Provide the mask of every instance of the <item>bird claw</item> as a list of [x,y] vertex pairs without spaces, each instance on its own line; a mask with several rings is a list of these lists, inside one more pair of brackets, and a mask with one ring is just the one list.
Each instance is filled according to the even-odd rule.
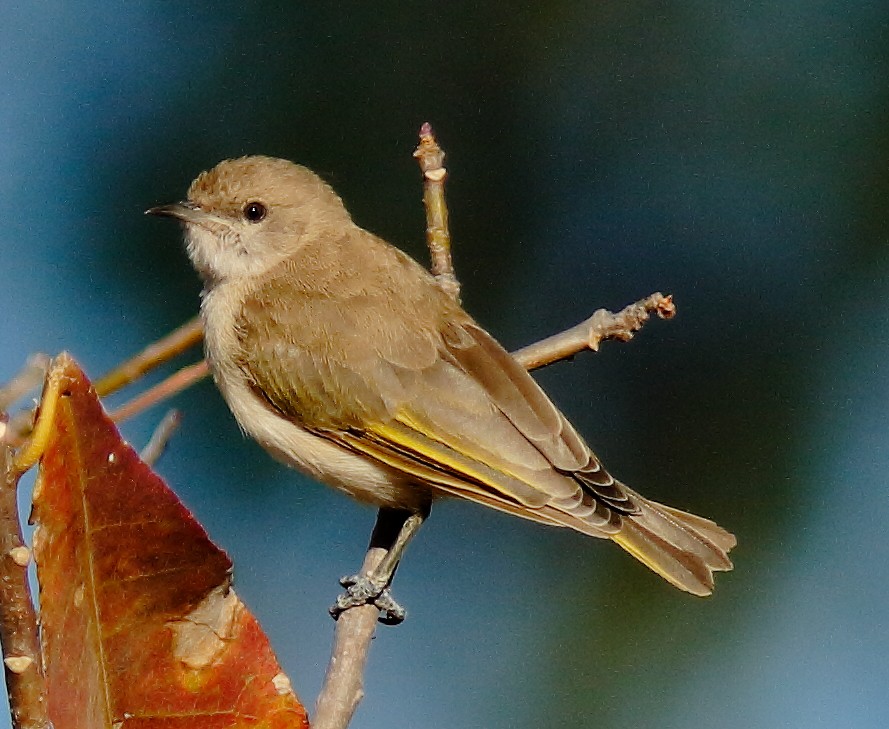
[[371,603],[381,611],[379,622],[389,625],[397,625],[404,620],[406,613],[405,609],[393,598],[386,583],[381,583],[371,577],[358,575],[352,575],[341,578],[340,583],[346,589],[345,593],[338,596],[335,603],[329,610],[331,615],[336,621],[342,613],[349,609]]

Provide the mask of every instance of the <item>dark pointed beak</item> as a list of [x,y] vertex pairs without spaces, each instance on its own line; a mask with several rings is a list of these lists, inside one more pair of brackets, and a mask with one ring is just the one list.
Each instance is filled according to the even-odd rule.
[[196,223],[205,219],[206,213],[192,203],[186,201],[182,202],[153,207],[145,211],[145,215],[152,215],[164,217],[172,217],[187,223],[191,222]]

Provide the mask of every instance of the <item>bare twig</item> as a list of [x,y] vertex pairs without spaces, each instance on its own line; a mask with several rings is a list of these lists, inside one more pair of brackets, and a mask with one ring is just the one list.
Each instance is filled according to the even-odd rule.
[[45,729],[51,725],[47,713],[45,684],[36,615],[26,571],[30,560],[30,551],[25,545],[18,518],[17,487],[21,474],[13,466],[13,449],[7,444],[0,442],[0,466],[4,478],[0,486],[0,642],[4,658],[5,675],[13,728],[18,729]]
[[675,307],[671,296],[655,293],[646,298],[628,306],[616,314],[603,309],[598,310],[588,319],[574,327],[516,351],[511,354],[525,369],[532,370],[571,356],[585,349],[597,351],[601,342],[608,339],[615,339],[628,342],[649,318],[651,313],[655,313],[662,319],[672,318],[675,314]]
[[[379,609],[371,604],[346,610],[338,619],[332,655],[321,693],[318,698],[313,729],[346,729],[363,695],[363,677],[369,648],[379,616]],[[671,297],[656,293],[614,314],[603,309],[596,312],[584,322],[570,329],[512,353],[522,366],[531,370],[571,356],[585,349],[597,351],[601,342],[607,339],[629,340],[643,325],[652,312],[665,319],[671,318],[676,311]],[[424,201],[427,219],[427,242],[432,259],[431,269],[442,287],[459,302],[459,284],[453,268],[444,191],[444,181],[447,174],[443,165],[444,153],[436,142],[430,125],[425,122],[420,131],[420,144],[414,153],[424,174]],[[364,575],[370,573],[385,557],[394,537],[389,533],[389,541],[381,537],[385,532],[381,510],[362,569]]]
[[451,255],[451,243],[448,225],[448,214],[444,194],[444,187],[447,171],[443,165],[445,154],[436,141],[431,125],[427,122],[422,125],[419,133],[420,141],[414,155],[418,160],[424,179],[424,194],[423,198],[427,219],[426,238],[431,257],[431,271],[435,276],[443,289],[459,302],[460,286],[454,271]]
[[[374,634],[380,610],[372,604],[346,610],[338,618],[330,663],[316,706],[316,712],[312,723],[313,729],[346,729],[363,695],[363,678],[369,647]],[[444,153],[436,141],[429,122],[421,126],[419,147],[414,152],[424,176],[424,203],[427,221],[426,236],[431,258],[431,270],[444,290],[459,302],[459,284],[452,265],[447,209],[444,197],[444,183],[447,173],[443,165]],[[373,571],[385,557],[394,542],[398,529],[393,532],[385,511],[381,509],[360,574],[366,575]]]
[[[340,615],[336,624],[333,650],[321,692],[316,703],[316,710],[312,722],[312,729],[346,729],[363,696],[363,677],[370,645],[379,617],[379,609],[372,604],[348,609]],[[362,576],[370,575],[386,555],[397,537],[401,524],[397,519],[393,519],[391,510],[381,510],[377,518],[361,571]]]
[[[115,368],[93,384],[97,393],[103,397],[138,379],[154,368],[166,362],[201,341],[203,334],[202,325],[199,318],[195,317],[160,339],[150,344],[141,352]],[[170,378],[182,384],[177,389],[163,390],[161,386],[157,386],[161,393],[156,400],[151,400],[157,395],[145,393],[144,400],[139,399],[119,409],[118,421],[128,418],[201,379],[201,375],[190,381],[183,382],[179,373]],[[4,409],[4,405],[9,398],[18,399],[15,395],[23,390],[31,381],[27,378],[20,382],[20,378],[31,370],[32,364],[42,367],[42,373],[46,370],[45,360],[32,358],[21,374],[9,384],[0,389],[0,410]],[[15,412],[9,423],[9,441],[15,445],[21,444],[31,431],[31,418],[29,412]]]
[[[94,386],[99,396],[105,396],[138,379],[156,367],[166,362],[200,341],[204,335],[199,318],[193,318],[169,334],[152,343],[140,353],[117,367],[98,381]],[[111,414],[112,419],[120,423],[169,398],[204,378],[209,372],[206,362],[201,361],[178,371],[166,379],[120,407]],[[20,446],[31,432],[32,417],[30,411],[21,411],[14,414],[9,421],[7,439],[14,446]],[[0,399],[7,393],[21,391],[26,383],[18,383],[20,375],[9,384],[0,389]],[[45,367],[42,360],[36,359],[36,363]],[[30,371],[27,365],[23,373]]]
[[116,368],[98,380],[94,385],[97,393],[101,396],[105,396],[136,380],[159,364],[163,363],[201,341],[203,335],[202,324],[197,316],[161,339],[151,344],[140,353]]
[[181,423],[181,416],[178,410],[170,409],[157,426],[145,447],[141,450],[140,455],[141,460],[147,464],[153,467],[164,451],[169,441]]
[[[628,341],[654,313],[662,319],[672,318],[676,310],[671,296],[655,293],[615,313],[602,309],[578,325],[511,353],[526,369],[533,370],[572,356],[585,349],[597,351],[602,342],[610,339]],[[113,390],[125,384],[124,377],[138,377],[179,353],[179,347],[186,337],[200,339],[201,334],[193,319],[172,333],[152,344],[140,355],[116,369],[102,380]],[[166,400],[209,375],[208,363],[201,361],[180,370],[111,413],[111,418],[120,423]],[[28,410],[13,414],[8,424],[7,440],[13,445],[20,446],[31,430],[32,415]],[[0,388],[0,393],[28,392],[34,366],[44,368],[44,359],[36,359],[33,364],[26,366],[10,385]],[[150,359],[144,356],[145,352],[152,352]],[[138,370],[141,375],[133,375]]]
[[116,423],[120,423],[169,398],[194,384],[209,374],[209,370],[206,360],[201,360],[178,371],[164,380],[123,405],[109,414]]
[[23,368],[7,383],[0,387],[0,412],[8,411],[11,406],[30,392],[37,390],[43,382],[50,360],[49,356],[42,354],[33,354],[27,361]]
[[37,619],[26,570],[30,560],[30,551],[25,545],[18,517],[17,488],[21,473],[14,468],[13,448],[0,440],[0,468],[2,475],[0,486],[0,638],[13,729],[46,729],[51,726],[47,712],[45,682],[39,639]]

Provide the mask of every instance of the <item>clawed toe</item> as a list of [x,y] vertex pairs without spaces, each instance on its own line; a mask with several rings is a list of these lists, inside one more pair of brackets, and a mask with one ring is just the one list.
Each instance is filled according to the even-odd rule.
[[382,612],[378,619],[382,624],[395,625],[400,623],[405,619],[406,611],[396,602],[386,584],[367,576],[352,575],[341,578],[340,584],[347,589],[344,593],[338,596],[335,603],[330,609],[331,616],[336,620],[346,610],[366,604],[372,604]]
[[406,613],[405,609],[393,598],[389,589],[385,588],[374,601],[373,603],[382,613],[378,619],[382,623],[388,625],[396,625],[401,623],[405,619]]

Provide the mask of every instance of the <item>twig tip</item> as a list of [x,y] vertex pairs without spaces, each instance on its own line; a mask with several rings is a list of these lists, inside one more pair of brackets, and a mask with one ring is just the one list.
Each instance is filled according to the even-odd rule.
[[670,319],[674,317],[676,313],[676,307],[672,295],[667,295],[661,297],[657,304],[657,315],[662,319]]

